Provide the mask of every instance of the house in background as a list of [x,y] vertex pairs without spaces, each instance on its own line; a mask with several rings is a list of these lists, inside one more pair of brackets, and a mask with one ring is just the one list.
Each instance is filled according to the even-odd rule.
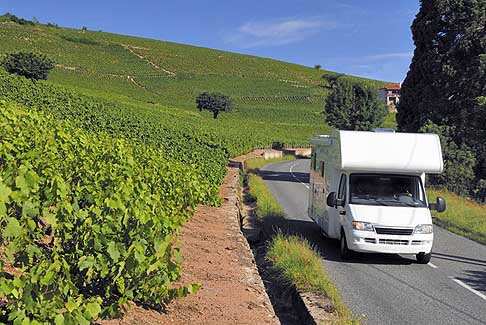
[[379,89],[379,98],[384,101],[390,112],[397,112],[396,107],[400,100],[400,91],[401,87],[400,84],[388,84],[383,87],[384,88]]

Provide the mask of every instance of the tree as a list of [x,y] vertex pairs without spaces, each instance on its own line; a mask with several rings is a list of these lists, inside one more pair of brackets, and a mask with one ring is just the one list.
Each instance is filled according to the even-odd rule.
[[234,104],[231,98],[225,95],[218,93],[211,93],[203,92],[196,97],[196,101],[199,111],[206,110],[212,111],[214,119],[216,119],[219,113],[223,111],[227,112],[233,110]]
[[428,123],[418,131],[423,132],[437,134],[440,139],[443,154],[444,166],[444,172],[439,175],[430,175],[429,179],[433,184],[445,187],[452,191],[462,194],[469,194],[470,185],[474,178],[474,169],[476,162],[476,158],[474,152],[466,144],[457,145],[452,139],[455,132],[455,128],[451,126],[439,126],[429,121]]
[[319,70],[323,67],[319,64],[315,64],[317,65],[314,65],[314,68],[317,70]]
[[447,142],[453,141],[457,147],[468,146],[475,154],[477,159],[475,168],[476,184],[486,177],[486,127],[486,110],[483,105],[486,92],[486,31],[484,23],[486,19],[486,0],[421,0],[421,7],[412,25],[412,31],[415,47],[414,56],[407,76],[402,86],[401,100],[398,106],[397,122],[400,131],[417,132],[430,121],[438,126],[452,126],[455,132],[449,132]]
[[325,108],[326,120],[328,124],[339,129],[350,130],[369,130],[373,128],[378,127],[382,124],[387,111],[385,104],[378,98],[377,91],[367,86],[341,78],[337,78],[333,83],[332,91],[326,99]]
[[10,73],[14,73],[25,77],[31,79],[36,80],[43,79],[43,80],[47,79],[49,73],[54,67],[54,61],[53,61],[44,55],[27,52],[19,52],[17,53],[7,54],[5,58],[1,63],[4,68]]

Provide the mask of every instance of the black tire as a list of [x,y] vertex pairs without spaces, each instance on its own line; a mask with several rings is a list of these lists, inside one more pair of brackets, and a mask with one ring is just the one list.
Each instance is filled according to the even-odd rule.
[[348,247],[345,234],[344,231],[341,231],[340,246],[340,255],[343,260],[349,260],[352,256],[352,252]]
[[416,258],[418,263],[421,264],[428,264],[430,262],[431,258],[431,253],[426,254],[424,253],[418,253],[420,254],[416,254]]

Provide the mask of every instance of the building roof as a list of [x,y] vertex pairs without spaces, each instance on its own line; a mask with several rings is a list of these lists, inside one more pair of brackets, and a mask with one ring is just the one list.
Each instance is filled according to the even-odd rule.
[[393,90],[400,90],[400,84],[386,84],[385,86],[380,89]]

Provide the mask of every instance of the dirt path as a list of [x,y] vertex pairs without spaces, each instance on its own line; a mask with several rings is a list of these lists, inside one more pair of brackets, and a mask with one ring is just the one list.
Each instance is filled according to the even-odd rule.
[[145,49],[143,48],[137,47],[124,44],[120,44],[131,53],[136,56],[140,59],[145,61],[153,67],[157,69],[161,70],[167,74],[172,77],[175,77],[176,75],[177,74],[173,72],[163,68],[158,65],[149,59],[142,55],[136,52],[134,49]]
[[279,323],[256,268],[254,259],[247,242],[240,230],[238,202],[238,168],[228,168],[228,173],[219,193],[224,200],[223,206],[217,208],[204,206],[199,207],[192,220],[181,228],[179,239],[181,253],[184,258],[182,276],[178,284],[187,284],[197,282],[202,284],[201,289],[195,294],[174,301],[167,307],[167,312],[163,314],[133,306],[122,320],[103,321],[102,324],[252,324],[275,324]]

